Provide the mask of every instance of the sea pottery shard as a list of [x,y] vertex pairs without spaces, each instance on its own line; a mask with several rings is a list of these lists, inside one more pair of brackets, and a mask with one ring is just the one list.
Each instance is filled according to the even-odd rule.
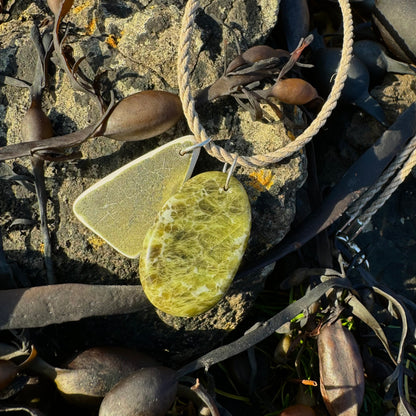
[[176,139],[144,155],[113,172],[82,193],[74,202],[73,209],[76,216],[80,221],[114,248],[122,254],[130,258],[135,258],[139,256],[142,249],[144,237],[165,202],[179,190],[184,181],[190,177],[199,154],[199,148],[184,154],[179,153],[195,143],[194,136],[190,135]]
[[228,190],[223,190],[228,174],[220,172],[205,172],[194,177],[187,181],[180,190],[167,201],[159,213],[155,222],[146,234],[140,259],[139,272],[143,290],[152,304],[166,313],[177,316],[194,316],[210,309],[224,296],[236,273],[244,253],[250,232],[251,222],[251,213],[249,200],[245,190],[238,180],[231,176]]

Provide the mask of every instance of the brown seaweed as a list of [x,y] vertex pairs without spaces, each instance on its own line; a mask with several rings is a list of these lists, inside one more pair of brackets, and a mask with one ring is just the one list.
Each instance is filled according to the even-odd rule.
[[105,397],[100,407],[99,416],[111,416],[118,414],[125,416],[144,416],[148,415],[157,416],[164,416],[171,406],[176,396],[177,390],[177,380],[175,371],[161,366],[145,368],[125,378],[112,389]]
[[129,313],[139,311],[151,307],[140,286],[116,286],[90,285],[70,283],[47,286],[41,286],[30,288],[12,289],[0,291],[0,329],[35,328],[65,322],[76,321],[87,317]]
[[[35,24],[31,31],[31,37],[37,51],[37,60],[34,79],[30,88],[31,104],[24,117],[21,126],[22,138],[24,142],[40,141],[53,136],[53,131],[51,122],[41,108],[42,91],[46,81],[47,59],[52,46],[52,39],[47,31],[42,38],[36,25]],[[40,217],[40,228],[42,233],[44,246],[43,251],[47,280],[49,284],[56,283],[52,259],[52,252],[49,229],[47,223],[47,196],[44,173],[44,160],[35,154],[31,159],[32,169],[35,180],[36,195],[38,200]]]
[[99,405],[103,397],[119,382],[126,377],[142,368],[161,365],[158,362],[146,354],[131,349],[118,347],[93,347],[84,351],[79,354],[66,365],[66,368],[58,368],[50,365],[38,357],[30,364],[30,371],[48,378],[54,382],[62,395],[71,403],[86,407],[95,407]]
[[83,129],[65,135],[0,147],[0,161],[21,157],[36,156],[46,160],[56,160],[56,154],[60,155],[64,149],[76,147],[88,139],[100,136],[107,136],[116,140],[130,141],[141,140],[160,134],[176,124],[182,114],[182,108],[178,96],[168,92],[151,90],[153,91],[142,91],[125,98],[114,106],[111,102],[106,111],[98,121]]
[[334,324],[324,326],[321,329],[317,339],[319,360],[320,386],[321,392],[326,408],[331,416],[358,416],[364,397],[364,370],[358,344],[350,331],[343,327],[341,321],[337,320]]

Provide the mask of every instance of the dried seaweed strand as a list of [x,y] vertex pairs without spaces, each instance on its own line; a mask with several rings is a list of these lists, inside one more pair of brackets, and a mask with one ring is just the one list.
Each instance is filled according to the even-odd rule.
[[304,296],[295,302],[289,305],[282,311],[278,313],[268,320],[262,323],[256,324],[255,327],[240,338],[233,342],[213,350],[201,357],[181,368],[177,373],[178,378],[190,373],[201,368],[207,369],[212,365],[236,355],[246,350],[255,345],[275,332],[277,332],[293,318],[306,310],[313,303],[319,299],[330,289],[335,287],[344,288],[351,288],[350,282],[346,279],[340,278],[331,278],[312,289]]
[[[31,38],[37,51],[37,60],[34,79],[30,88],[31,98],[31,105],[22,123],[23,136],[23,140],[35,140],[47,138],[53,135],[51,123],[41,108],[42,91],[46,81],[45,77],[47,64],[47,58],[52,46],[52,40],[47,31],[42,39],[36,24],[31,29]],[[56,282],[52,258],[52,249],[47,217],[47,200],[48,200],[45,182],[44,167],[44,160],[35,155],[31,157],[32,170],[35,180],[36,195],[38,200],[40,219],[40,225],[43,241],[43,254],[47,280],[50,285]]]

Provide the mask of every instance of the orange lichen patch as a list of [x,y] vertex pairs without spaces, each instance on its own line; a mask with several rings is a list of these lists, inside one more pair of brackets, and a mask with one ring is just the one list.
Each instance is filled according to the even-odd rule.
[[103,245],[104,245],[105,241],[99,237],[95,236],[93,236],[88,238],[88,243],[93,247],[91,248],[95,249],[95,250],[99,248]]
[[118,42],[120,41],[121,37],[117,37],[113,34],[110,34],[106,39],[105,41],[109,46],[113,48],[117,48]]
[[267,169],[262,169],[254,171],[249,175],[251,179],[250,184],[253,188],[259,191],[269,190],[274,183],[274,180],[273,175],[271,170]]
[[44,246],[44,243],[40,243],[39,246],[39,250],[43,255],[45,250]]
[[92,35],[94,32],[96,28],[97,24],[97,19],[95,18],[93,18],[88,24],[86,27],[86,32],[84,32],[88,35]]
[[80,13],[81,11],[90,6],[91,6],[91,1],[87,1],[82,4],[76,7],[74,7],[73,12],[76,14]]
[[227,322],[222,326],[220,326],[220,329],[230,332],[236,329],[236,324],[231,322]]
[[294,136],[293,132],[289,131],[287,131],[287,135],[290,140],[293,141],[296,139],[295,134]]

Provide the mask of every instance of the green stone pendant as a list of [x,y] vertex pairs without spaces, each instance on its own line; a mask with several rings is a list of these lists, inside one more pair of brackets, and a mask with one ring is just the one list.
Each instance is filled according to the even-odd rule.
[[186,136],[172,141],[146,154],[122,167],[101,180],[81,194],[74,203],[73,210],[78,219],[109,244],[122,254],[130,258],[138,257],[142,249],[144,237],[165,202],[178,191],[186,179],[190,177],[199,153],[199,148],[183,155],[179,153],[195,143],[193,136]]
[[250,204],[245,190],[235,177],[231,177],[228,190],[223,190],[228,174],[220,172],[207,172],[198,175],[185,182],[181,190],[170,198],[160,211],[154,224],[148,231],[144,240],[139,269],[141,282],[145,293],[151,302],[159,309],[171,315],[186,317],[197,315],[210,309],[224,296],[236,273],[244,253],[250,232],[251,220]]

